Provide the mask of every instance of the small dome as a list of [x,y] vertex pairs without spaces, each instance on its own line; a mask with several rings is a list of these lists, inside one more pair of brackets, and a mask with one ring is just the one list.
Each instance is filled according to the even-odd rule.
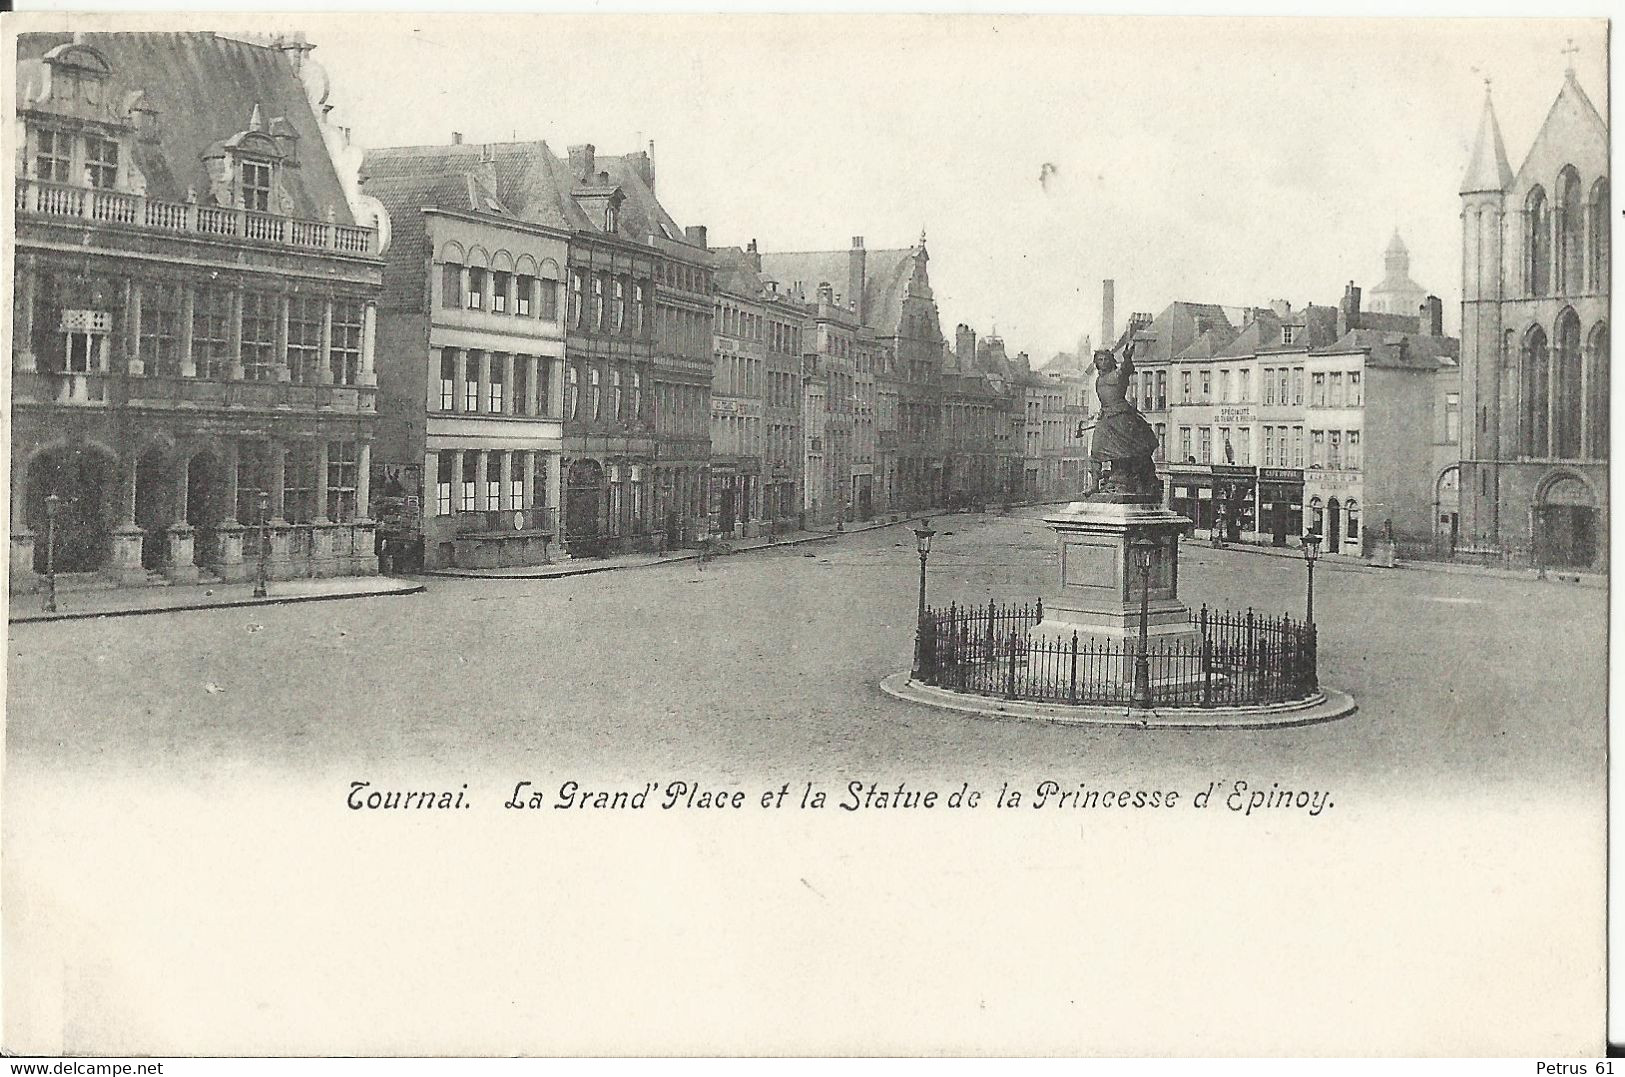
[[1396,229],[1386,249],[1386,254],[1402,254],[1409,252]]

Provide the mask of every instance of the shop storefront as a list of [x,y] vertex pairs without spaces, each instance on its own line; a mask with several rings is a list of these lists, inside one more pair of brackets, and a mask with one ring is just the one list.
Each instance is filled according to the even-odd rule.
[[1272,468],[1260,468],[1258,472],[1258,490],[1257,494],[1259,533],[1275,546],[1287,546],[1288,537],[1301,534],[1304,529],[1304,472],[1300,469]]
[[1362,508],[1361,472],[1310,469],[1306,474],[1304,525],[1306,530],[1312,530],[1322,537],[1322,550],[1327,553],[1360,556],[1364,553],[1364,525]]
[[1250,466],[1215,464],[1212,468],[1216,513],[1222,520],[1222,530],[1227,541],[1239,542],[1256,534],[1257,500],[1257,469]]
[[1170,496],[1169,505],[1173,511],[1193,521],[1196,531],[1209,531],[1216,516],[1212,468],[1199,465],[1175,465],[1169,468],[1168,479]]

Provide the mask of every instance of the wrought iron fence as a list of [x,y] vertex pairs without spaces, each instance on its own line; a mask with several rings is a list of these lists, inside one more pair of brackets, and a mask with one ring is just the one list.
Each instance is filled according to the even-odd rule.
[[1308,698],[1318,690],[1315,626],[1283,616],[1269,617],[1249,609],[1240,614],[1201,607],[1194,621],[1197,636],[1149,644],[1142,657],[1139,640],[1031,632],[1043,619],[1042,604],[1001,606],[993,602],[986,606],[929,609],[917,628],[917,680],[950,690],[1016,700],[1069,704],[1181,707],[1257,706]]

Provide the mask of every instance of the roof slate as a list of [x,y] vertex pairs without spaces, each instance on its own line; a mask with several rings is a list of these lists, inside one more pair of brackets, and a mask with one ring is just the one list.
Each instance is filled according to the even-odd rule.
[[[307,94],[287,55],[279,49],[204,32],[180,33],[82,33],[78,39],[103,55],[112,70],[104,100],[117,103],[138,89],[158,112],[156,142],[136,139],[133,159],[146,181],[146,194],[159,200],[184,201],[190,188],[204,201],[211,187],[202,159],[210,148],[245,130],[257,106],[265,131],[279,116],[294,132],[298,167],[281,169],[281,184],[291,201],[292,216],[325,221],[330,210],[336,223],[353,224],[354,219]],[[31,85],[37,93],[44,81],[44,54],[75,39],[69,33],[31,33],[18,36],[16,81],[20,108]]]

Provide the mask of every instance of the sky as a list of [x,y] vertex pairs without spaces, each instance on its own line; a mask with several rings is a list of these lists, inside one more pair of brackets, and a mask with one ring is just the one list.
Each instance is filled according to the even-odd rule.
[[1336,303],[1351,278],[1368,290],[1382,278],[1382,253],[1396,226],[1412,251],[1412,278],[1445,300],[1447,328],[1459,324],[1459,185],[1478,123],[1488,75],[1514,170],[1563,82],[1568,38],[1581,86],[1607,115],[1605,25],[1600,19],[1259,19],[873,15],[869,16],[376,15],[346,21],[298,15],[333,83],[334,116],[364,146],[448,142],[456,129],[470,142],[544,138],[558,151],[585,141],[612,155],[654,142],[659,197],[680,224],[707,224],[712,246],[758,241],[763,251],[844,249],[859,234],[870,249],[911,246],[925,230],[944,333],[963,321],[1041,359],[1100,331],[1100,280],[1116,279],[1118,328],[1131,311],[1157,312],[1170,301]]

